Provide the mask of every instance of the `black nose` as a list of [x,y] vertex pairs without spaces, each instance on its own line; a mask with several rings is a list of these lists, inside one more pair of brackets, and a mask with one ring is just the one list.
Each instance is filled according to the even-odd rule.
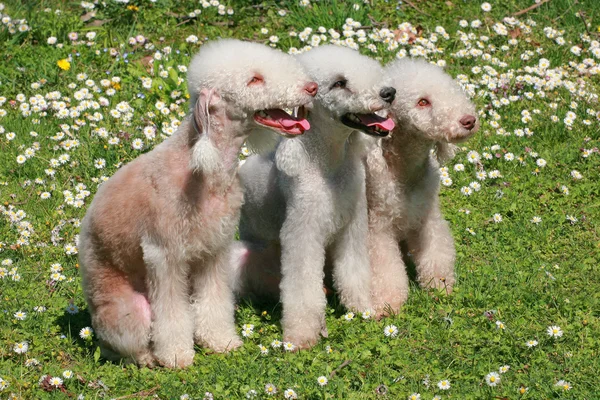
[[394,100],[396,92],[396,89],[392,87],[385,87],[379,92],[380,96],[385,102],[392,103]]

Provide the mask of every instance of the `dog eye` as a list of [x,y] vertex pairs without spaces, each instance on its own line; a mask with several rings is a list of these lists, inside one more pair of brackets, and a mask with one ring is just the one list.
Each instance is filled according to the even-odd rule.
[[330,87],[333,88],[345,88],[347,83],[347,80],[340,80],[336,82]]
[[248,86],[253,85],[260,84],[264,82],[264,79],[260,76],[255,76],[248,82]]
[[429,106],[431,104],[428,100],[423,98],[418,101],[418,106],[423,107]]

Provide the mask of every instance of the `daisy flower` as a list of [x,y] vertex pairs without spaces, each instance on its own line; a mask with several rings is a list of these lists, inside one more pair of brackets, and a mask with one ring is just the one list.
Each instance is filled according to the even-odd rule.
[[490,3],[486,2],[485,2],[481,4],[481,8],[484,12],[488,12],[491,11],[492,7]]
[[142,140],[138,138],[137,138],[132,141],[132,148],[136,150],[142,150],[144,146],[144,144]]
[[566,391],[570,390],[572,387],[571,383],[568,382],[563,380],[559,380],[554,386],[558,388],[560,388]]
[[41,364],[40,363],[37,359],[33,358],[31,358],[26,360],[25,365],[27,367],[37,366]]
[[79,335],[82,339],[85,339],[90,338],[93,332],[93,329],[90,327],[85,327],[80,330]]
[[473,150],[471,151],[469,151],[467,155],[467,160],[471,163],[476,163],[481,160],[479,159],[481,158],[478,152],[477,152]]
[[294,390],[287,388],[284,392],[284,398],[287,399],[297,399],[297,395]]
[[478,171],[476,174],[476,178],[481,181],[485,180],[487,177],[487,173],[484,171]]
[[319,385],[320,386],[324,386],[328,384],[328,380],[325,376],[321,376],[317,378],[317,382]]
[[267,355],[269,351],[267,347],[261,344],[258,345],[258,346],[262,355]]
[[61,386],[63,384],[63,380],[61,378],[57,377],[51,377],[49,381],[50,385],[57,387]]
[[343,316],[346,321],[350,321],[354,319],[355,315],[353,312],[349,312]]
[[491,372],[485,376],[485,378],[487,385],[492,387],[496,386],[500,383],[501,379],[499,374],[496,372]]
[[78,313],[79,311],[78,307],[72,303],[70,303],[66,308],[67,313],[71,314],[73,315]]
[[503,218],[502,218],[501,214],[497,213],[493,215],[493,219],[494,223],[498,223],[502,222]]
[[532,348],[538,345],[538,341],[536,340],[529,340],[526,342],[526,346],[529,348]]
[[292,351],[297,347],[291,342],[284,342],[283,345],[284,350],[287,351]]
[[502,374],[508,372],[508,371],[510,368],[510,366],[508,365],[504,365],[499,368],[499,372]]
[[542,222],[542,218],[538,216],[534,216],[531,220],[532,223],[537,224],[541,223]]
[[265,393],[266,391],[267,395],[272,396],[276,394],[277,393],[277,389],[276,388],[273,384],[269,383],[265,385]]
[[477,182],[473,181],[475,182],[471,182],[469,185],[470,188],[477,192],[481,190],[481,184]]
[[388,337],[396,337],[398,334],[398,328],[394,325],[389,325],[384,328],[384,335]]
[[449,380],[442,380],[437,383],[438,388],[442,390],[446,390],[450,389],[451,385]]
[[275,349],[278,348],[280,348],[282,346],[282,342],[276,339],[271,342],[271,347]]
[[254,328],[254,325],[252,324],[244,324],[242,327],[242,336],[247,337],[248,337],[252,336]]
[[501,173],[497,170],[493,170],[488,173],[488,177],[491,179],[496,179],[502,177]]
[[419,400],[421,399],[421,395],[418,393],[414,393],[408,396],[408,400]]
[[27,313],[20,310],[13,314],[14,318],[18,320],[22,320],[26,319]]
[[504,330],[506,328],[505,324],[501,321],[496,321],[496,325],[498,329]]
[[65,370],[62,375],[66,379],[71,379],[73,376],[73,372],[70,370]]
[[28,350],[28,342],[26,341],[22,341],[24,342],[16,343],[14,346],[13,351],[18,354],[23,354],[27,352]]
[[526,393],[529,389],[528,387],[522,386],[521,386],[518,391],[519,394],[522,395]]
[[563,336],[563,332],[559,326],[549,326],[547,329],[547,333],[549,336],[554,338],[561,337]]
[[473,189],[469,187],[465,186],[463,186],[460,191],[461,191],[462,194],[466,196],[470,196],[473,192]]

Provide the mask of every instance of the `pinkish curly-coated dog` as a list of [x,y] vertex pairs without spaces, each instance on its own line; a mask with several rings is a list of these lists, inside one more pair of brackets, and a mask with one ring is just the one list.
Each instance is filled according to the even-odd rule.
[[158,364],[169,367],[185,367],[193,362],[195,342],[220,353],[242,345],[234,327],[234,301],[232,275],[230,269],[230,248],[238,222],[243,193],[237,173],[240,146],[255,134],[264,136],[265,127],[285,136],[302,134],[310,126],[305,119],[291,116],[281,109],[300,107],[312,101],[318,86],[309,79],[298,62],[290,56],[262,45],[232,40],[221,40],[204,45],[191,62],[188,74],[192,113],[172,136],[154,149],[126,165],[100,187],[83,221],[79,243],[83,288],[103,355],[111,360],[121,358],[143,365]]
[[397,312],[408,296],[409,284],[400,244],[404,240],[416,266],[418,281],[422,287],[442,288],[450,292],[455,282],[454,264],[455,260],[455,247],[449,226],[441,214],[438,196],[440,182],[439,162],[452,156],[452,144],[464,141],[476,132],[479,126],[474,106],[456,82],[439,67],[422,60],[402,59],[386,65],[386,72],[393,80],[392,84],[400,94],[392,105],[390,114],[397,125],[388,139],[381,139],[366,158],[367,194],[369,213],[369,253],[372,272],[372,301],[377,315],[381,316],[390,311]]

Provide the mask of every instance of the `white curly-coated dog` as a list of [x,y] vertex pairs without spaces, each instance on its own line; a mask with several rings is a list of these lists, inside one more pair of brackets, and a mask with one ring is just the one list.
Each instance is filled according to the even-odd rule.
[[438,196],[440,181],[439,162],[453,156],[453,143],[464,141],[477,131],[479,125],[473,105],[457,83],[439,67],[422,60],[401,59],[386,66],[386,73],[393,79],[393,85],[401,94],[392,105],[391,116],[397,124],[389,138],[383,139],[370,151],[366,159],[367,181],[367,193],[369,212],[369,252],[372,271],[373,306],[380,317],[391,310],[395,313],[408,297],[409,285],[400,245],[404,240],[416,266],[420,286],[445,289],[450,292],[455,282],[454,268],[455,254],[454,242],[447,222],[441,214]]
[[243,193],[237,174],[239,149],[248,136],[267,127],[286,137],[303,133],[310,126],[305,119],[290,116],[281,108],[294,108],[310,103],[318,87],[310,80],[299,63],[292,57],[262,45],[232,40],[222,40],[205,44],[191,62],[188,78],[192,115],[185,120],[174,135],[155,148],[125,166],[100,187],[83,221],[79,243],[83,288],[103,355],[110,359],[122,358],[143,365],[159,364],[170,367],[186,367],[194,361],[194,341],[217,352],[227,351],[242,344],[235,331],[233,285],[230,261],[230,248],[238,222]]
[[249,157],[240,172],[246,195],[240,222],[240,238],[251,248],[249,253],[241,254],[241,290],[255,294],[277,294],[279,285],[283,307],[282,325],[285,339],[302,349],[317,343],[320,333],[326,335],[325,317],[326,297],[323,288],[325,257],[333,264],[333,281],[342,302],[348,309],[359,311],[370,309],[370,273],[367,250],[367,215],[363,158],[367,149],[358,130],[371,135],[384,136],[394,127],[391,119],[379,117],[374,113],[388,107],[395,97],[395,89],[386,83],[383,69],[377,62],[350,49],[336,46],[322,46],[297,57],[320,88],[308,118],[312,128],[303,137],[280,142],[273,155]]

